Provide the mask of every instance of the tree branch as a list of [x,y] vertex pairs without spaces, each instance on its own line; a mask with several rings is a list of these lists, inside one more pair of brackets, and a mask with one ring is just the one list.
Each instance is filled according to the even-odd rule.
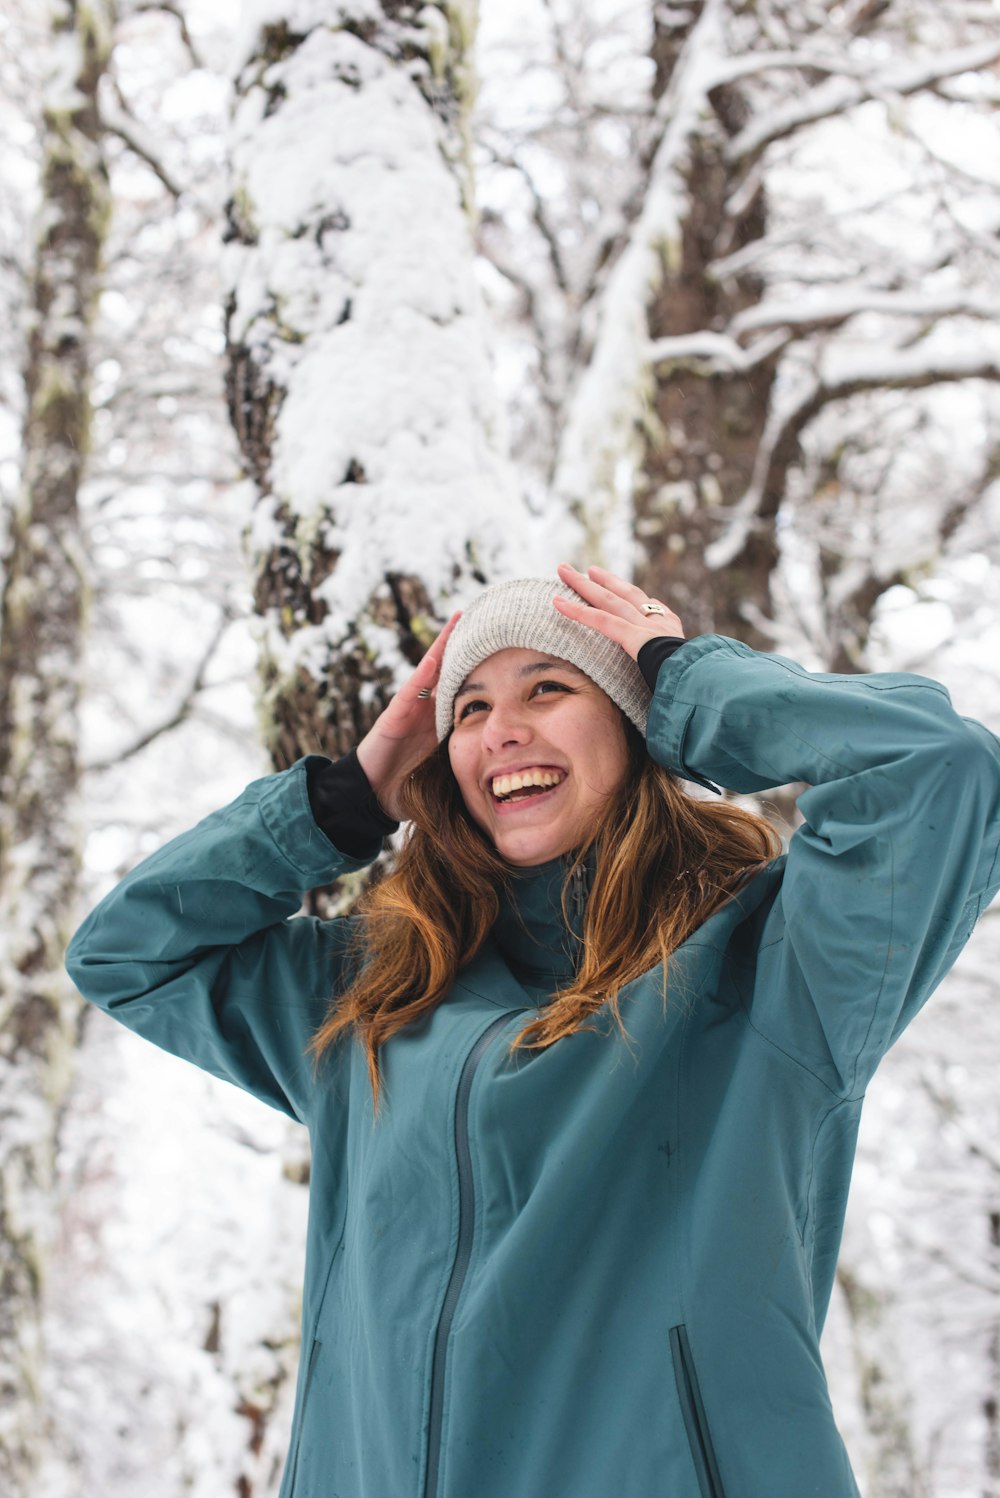
[[989,41],[954,50],[932,59],[926,59],[859,80],[837,77],[820,84],[802,99],[767,112],[755,119],[729,141],[725,153],[728,163],[736,165],[760,155],[766,147],[795,133],[806,125],[841,114],[863,102],[887,96],[905,97],[929,88],[951,77],[989,67],[1000,58],[1000,40],[993,36]]
[[217,651],[222,639],[234,616],[228,608],[223,608],[215,630],[196,667],[195,672],[182,698],[172,713],[163,721],[143,734],[129,746],[101,760],[92,762],[83,767],[84,773],[100,773],[115,767],[139,753],[158,738],[178,727],[190,717],[198,696],[204,688],[208,669]]
[[100,102],[101,125],[105,132],[118,138],[140,159],[148,166],[175,200],[182,197],[184,190],[175,180],[156,152],[152,138],[128,110],[121,92],[116,88],[119,109],[114,108],[105,96]]
[[771,358],[789,342],[789,336],[780,331],[758,340],[748,349],[743,348],[731,335],[704,330],[694,333],[661,338],[648,345],[649,363],[662,367],[688,367],[705,374],[724,373],[745,373]]
[[131,7],[131,13],[162,12],[172,16],[177,22],[182,42],[195,68],[203,69],[206,65],[191,36],[186,19],[180,6],[168,0],[138,0],[138,3]]
[[972,379],[1000,380],[1000,354],[988,349],[963,349],[948,356],[916,348],[863,356],[831,350],[793,405],[771,422],[756,456],[751,482],[743,498],[732,508],[729,529],[705,552],[706,565],[713,571],[729,565],[742,549],[756,519],[784,488],[787,473],[793,462],[802,432],[828,403],[871,390],[925,388],[930,385]]
[[734,316],[728,331],[733,340],[744,338],[749,333],[780,327],[802,331],[839,326],[852,317],[868,312],[894,316],[930,318],[961,316],[990,320],[1000,319],[1000,300],[972,291],[941,293],[909,291],[898,292],[869,287],[852,287],[846,290],[834,289],[819,296],[809,295],[789,302],[771,301],[752,306]]
[[529,171],[514,150],[504,152],[493,146],[487,146],[494,164],[515,172],[523,179],[532,201],[532,219],[544,241],[557,285],[564,294],[568,294],[569,284],[556,232],[548,221],[545,199],[538,189]]
[[796,69],[841,77],[848,76],[862,80],[867,77],[867,70],[841,53],[814,51],[805,48],[752,53],[727,59],[713,69],[713,87],[728,85],[765,72]]

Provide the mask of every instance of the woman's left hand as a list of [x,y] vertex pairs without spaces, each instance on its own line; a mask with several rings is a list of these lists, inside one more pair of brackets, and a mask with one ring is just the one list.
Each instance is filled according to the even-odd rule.
[[[556,568],[562,581],[579,594],[582,601],[568,600],[557,594],[553,602],[558,611],[567,617],[594,628],[623,647],[636,660],[641,647],[652,639],[664,636],[684,636],[684,629],[678,616],[657,600],[651,598],[640,588],[602,568],[591,566],[585,575],[566,563]],[[643,613],[643,605],[658,603],[661,612]]]

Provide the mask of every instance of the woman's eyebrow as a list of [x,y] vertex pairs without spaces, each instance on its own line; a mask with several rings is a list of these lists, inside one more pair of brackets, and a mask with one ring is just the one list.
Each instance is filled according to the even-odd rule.
[[[555,670],[559,671],[564,670],[579,675],[585,675],[578,667],[569,662],[560,660],[534,662],[518,669],[517,676],[523,678],[532,675]],[[469,692],[486,690],[485,684],[481,682],[467,682],[455,692],[455,698]]]

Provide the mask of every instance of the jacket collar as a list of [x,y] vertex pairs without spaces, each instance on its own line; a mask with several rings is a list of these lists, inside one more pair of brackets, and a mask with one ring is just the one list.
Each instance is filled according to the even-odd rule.
[[[548,994],[571,979],[577,967],[586,901],[593,873],[593,859],[589,856],[576,874],[568,876],[574,860],[572,855],[566,855],[538,866],[512,872],[508,890],[501,898],[501,910],[492,932],[496,944],[515,975],[532,989],[544,988]],[[563,891],[569,877],[570,884],[567,897],[568,922],[563,913]]]

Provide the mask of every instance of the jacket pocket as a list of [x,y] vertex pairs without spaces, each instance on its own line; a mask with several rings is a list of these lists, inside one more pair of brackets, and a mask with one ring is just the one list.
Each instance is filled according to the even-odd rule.
[[685,1326],[680,1324],[670,1329],[669,1336],[675,1381],[693,1463],[698,1481],[701,1498],[725,1498],[724,1492],[713,1447]]
[[288,1498],[293,1498],[295,1489],[300,1445],[310,1389],[316,1364],[322,1345],[319,1339],[314,1338],[312,1345],[305,1379],[287,1466],[287,1482],[282,1484],[282,1494],[286,1494]]

